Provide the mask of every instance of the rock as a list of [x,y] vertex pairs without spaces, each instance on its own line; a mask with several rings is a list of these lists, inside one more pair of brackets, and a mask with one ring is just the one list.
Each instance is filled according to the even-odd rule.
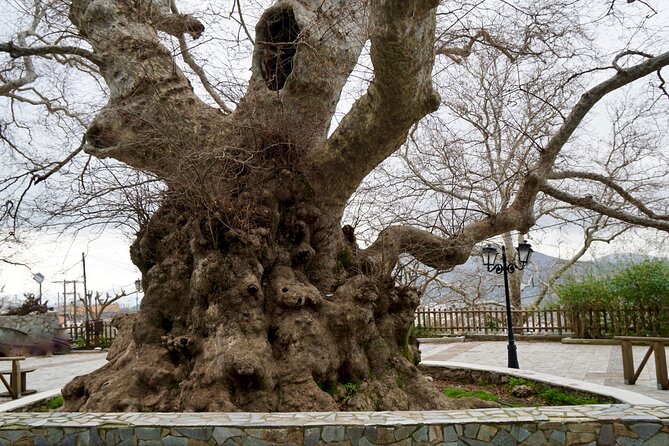
[[524,385],[517,385],[512,388],[511,392],[515,397],[522,398],[528,397],[535,394],[535,392],[530,386]]

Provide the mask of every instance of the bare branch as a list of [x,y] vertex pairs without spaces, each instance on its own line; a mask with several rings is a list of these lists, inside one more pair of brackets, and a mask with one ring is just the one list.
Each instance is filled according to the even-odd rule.
[[557,199],[567,203],[594,211],[611,217],[621,221],[636,225],[658,229],[664,231],[669,231],[669,222],[667,221],[633,215],[618,208],[609,207],[598,202],[591,196],[579,197],[557,188],[551,186],[547,183],[541,184],[541,191]]
[[[198,77],[205,89],[220,108],[226,113],[231,113],[232,111],[225,103],[211,83],[203,69],[199,66],[190,53],[185,39],[182,33],[177,36],[181,54],[184,61]],[[170,4],[173,14],[179,14],[175,1],[171,0]]]
[[47,172],[43,174],[39,175],[35,175],[33,184],[37,184],[47,179],[52,175],[57,172],[63,167],[69,163],[77,154],[81,153],[84,147],[86,140],[86,136],[84,135],[81,142],[80,146],[68,155],[67,157],[60,161]]
[[508,47],[500,43],[490,35],[488,31],[481,29],[472,36],[468,38],[470,40],[461,47],[448,47],[446,43],[439,46],[435,51],[436,55],[443,55],[448,57],[455,62],[459,64],[466,58],[472,54],[473,47],[476,42],[482,41],[501,52],[512,61],[517,60],[517,55],[512,52]]
[[583,172],[571,170],[564,170],[566,171],[552,172],[548,179],[584,179],[598,182],[610,188],[620,195],[624,200],[634,206],[649,218],[659,220],[669,220],[669,215],[661,215],[656,213],[650,209],[640,200],[631,195],[625,188],[615,182],[612,178],[592,172]]
[[94,53],[82,48],[71,46],[62,46],[54,45],[34,47],[17,46],[12,41],[5,43],[0,43],[0,52],[8,53],[11,57],[15,58],[29,56],[71,55],[82,57],[94,63],[100,67],[104,67],[104,61]]

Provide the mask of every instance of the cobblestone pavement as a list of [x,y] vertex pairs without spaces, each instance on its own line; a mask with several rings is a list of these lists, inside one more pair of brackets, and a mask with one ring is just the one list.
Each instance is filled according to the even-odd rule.
[[[556,342],[516,342],[520,369],[564,377],[617,388],[639,393],[661,401],[669,403],[669,390],[657,390],[656,386],[654,358],[651,356],[635,385],[624,385],[623,379],[621,347],[617,345],[592,345],[564,344]],[[507,367],[507,342],[463,342],[444,344],[431,343],[424,341],[421,345],[422,360]],[[647,350],[647,346],[633,346],[635,368],[639,365]]]

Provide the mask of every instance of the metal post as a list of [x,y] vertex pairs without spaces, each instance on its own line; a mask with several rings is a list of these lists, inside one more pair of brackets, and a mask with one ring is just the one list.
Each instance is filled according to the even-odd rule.
[[79,332],[77,324],[77,297],[76,286],[77,282],[76,281],[72,281],[73,285],[73,321],[74,327],[75,339],[79,337]]
[[67,290],[66,288],[67,284],[66,280],[63,280],[63,320],[64,326],[67,326]]
[[508,268],[505,248],[503,244],[501,247],[502,253],[502,263],[504,280],[506,304],[508,339],[508,368],[513,368],[518,369],[519,367],[517,356],[517,352],[515,343],[511,310],[509,285],[508,278]]
[[91,305],[87,291],[86,267],[85,260],[85,254],[83,251],[82,254],[83,282],[84,292],[84,299],[85,321],[85,325],[84,330],[86,347],[90,349],[89,315],[91,311]]

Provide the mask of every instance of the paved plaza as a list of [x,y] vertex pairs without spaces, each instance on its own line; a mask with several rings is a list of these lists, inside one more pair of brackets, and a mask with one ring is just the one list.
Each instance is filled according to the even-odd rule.
[[62,355],[27,357],[21,364],[23,369],[36,368],[33,372],[27,373],[27,388],[37,390],[36,394],[24,396],[16,401],[9,398],[0,398],[0,412],[7,411],[44,397],[58,394],[64,385],[70,381],[76,376],[86,374],[103,366],[106,362],[107,352],[84,352]]
[[[564,344],[557,342],[516,342],[520,369],[612,387],[638,393],[664,402],[669,404],[669,390],[657,390],[655,376],[655,364],[652,355],[635,385],[624,385],[621,349],[619,345],[594,345]],[[443,344],[426,342],[421,343],[422,360],[443,362],[447,364],[468,364],[482,366],[507,367],[507,342],[462,342]],[[639,365],[647,350],[647,346],[633,346],[635,368]]]

